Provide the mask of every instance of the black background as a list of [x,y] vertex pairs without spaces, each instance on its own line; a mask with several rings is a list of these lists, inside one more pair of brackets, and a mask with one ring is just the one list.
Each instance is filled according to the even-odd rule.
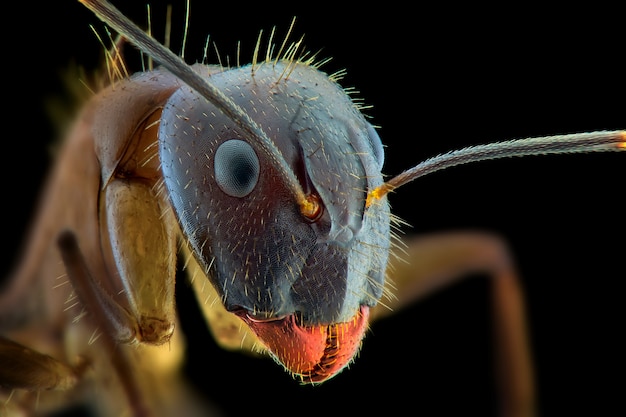
[[[618,11],[571,5],[558,9],[517,5],[502,9],[471,5],[416,6],[416,10],[387,3],[371,8],[343,10],[332,4],[293,9],[263,2],[252,8],[238,3],[211,5],[192,0],[187,61],[199,61],[207,32],[224,55],[236,56],[236,41],[242,41],[242,62],[251,55],[259,30],[285,32],[293,15],[297,15],[295,37],[304,34],[307,49],[334,59],[324,68],[328,73],[345,68],[348,74],[341,84],[359,90],[387,148],[384,172],[393,175],[432,155],[471,144],[531,136],[625,128],[624,37]],[[599,415],[624,407],[618,384],[624,371],[623,326],[622,282],[626,276],[624,186],[626,154],[574,155],[487,162],[437,173],[402,188],[391,197],[392,211],[414,226],[407,233],[429,233],[447,229],[480,228],[503,235],[515,253],[527,293],[542,415]],[[299,386],[277,364],[219,350],[205,331],[200,316],[186,311],[184,327],[191,341],[188,363],[190,378],[229,416],[257,412],[279,415],[362,414],[379,408],[387,415],[492,415],[495,396],[492,376],[488,287],[485,280],[477,277],[428,298],[398,316],[374,325],[355,364],[321,387]],[[4,249],[3,276],[12,264],[49,163],[49,148],[55,137],[43,103],[64,93],[58,75],[73,61],[93,70],[102,52],[88,24],[103,28],[96,18],[77,2],[67,0],[5,9],[5,20],[18,22],[17,29],[3,28],[5,81],[3,191]],[[144,1],[129,1],[119,6],[133,21],[145,23]],[[184,11],[182,1],[174,5],[174,50],[178,52]],[[164,2],[152,2],[155,30],[164,25]]]

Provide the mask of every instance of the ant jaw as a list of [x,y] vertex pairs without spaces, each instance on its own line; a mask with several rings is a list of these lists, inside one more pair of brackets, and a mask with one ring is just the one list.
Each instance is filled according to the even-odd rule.
[[311,325],[303,325],[295,313],[280,318],[269,320],[259,320],[251,316],[243,309],[233,312],[240,317],[257,336],[276,360],[289,372],[303,383],[321,383],[335,376],[353,360],[360,348],[362,340],[368,327],[369,307],[361,306],[352,319],[346,322],[338,323]]

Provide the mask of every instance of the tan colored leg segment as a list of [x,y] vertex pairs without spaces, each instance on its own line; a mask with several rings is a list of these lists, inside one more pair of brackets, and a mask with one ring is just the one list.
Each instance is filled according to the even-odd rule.
[[404,239],[406,253],[401,255],[399,259],[392,259],[388,271],[390,283],[396,287],[393,291],[397,298],[386,303],[387,307],[377,306],[372,313],[372,320],[376,320],[413,303],[417,300],[473,274],[485,274],[491,278],[493,292],[493,309],[497,358],[498,386],[501,391],[503,415],[509,417],[527,417],[536,415],[536,403],[533,370],[526,320],[523,292],[512,260],[508,248],[501,238],[488,233],[467,231],[445,233]]
[[93,319],[102,330],[101,339],[110,357],[111,362],[117,373],[128,397],[134,416],[139,417],[147,417],[151,414],[145,405],[143,395],[139,388],[140,384],[136,375],[132,373],[132,360],[124,349],[118,349],[112,335],[115,334],[115,326],[110,316],[110,312],[102,302],[103,298],[98,293],[99,289],[90,275],[74,234],[70,232],[63,232],[59,238],[59,246],[68,275],[83,304],[88,305]]

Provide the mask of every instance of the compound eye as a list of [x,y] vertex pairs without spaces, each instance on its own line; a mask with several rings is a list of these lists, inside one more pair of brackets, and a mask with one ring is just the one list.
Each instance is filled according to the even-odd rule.
[[215,154],[214,166],[216,182],[223,192],[233,197],[244,197],[252,191],[258,182],[260,170],[259,160],[254,150],[247,142],[240,140],[232,139],[221,144],[218,148]]
[[375,159],[378,166],[379,171],[381,171],[383,167],[384,163],[384,151],[383,147],[382,142],[377,132],[374,127],[370,124],[368,124],[367,130],[369,142]]

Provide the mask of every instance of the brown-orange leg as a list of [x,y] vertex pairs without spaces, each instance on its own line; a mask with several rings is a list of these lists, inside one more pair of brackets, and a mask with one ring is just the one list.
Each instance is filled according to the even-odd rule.
[[116,333],[116,326],[111,317],[109,309],[102,303],[103,297],[98,292],[100,291],[90,274],[75,237],[72,232],[63,232],[60,236],[58,241],[63,261],[67,270],[67,274],[83,304],[88,306],[92,319],[102,330],[102,336],[103,343],[110,357],[112,363],[128,397],[129,403],[135,417],[141,417],[150,415],[145,405],[136,377],[132,372],[132,359],[128,357],[126,350],[116,348],[116,342],[112,335]]
[[497,358],[498,386],[501,391],[502,403],[502,415],[508,417],[528,417],[536,415],[536,404],[533,369],[526,323],[523,292],[511,257],[505,243],[498,237],[487,233],[475,232],[452,232],[411,238],[405,240],[407,254],[401,257],[404,261],[392,260],[389,269],[389,278],[396,288],[394,292],[398,298],[387,307],[379,306],[372,313],[372,320],[378,319],[392,312],[396,311],[437,290],[472,274],[485,274],[492,278],[494,322]]
[[5,390],[22,389],[30,391],[57,390],[69,389],[75,385],[80,373],[80,369],[75,369],[47,355],[38,352],[4,337],[0,335],[0,388]]
[[[61,234],[58,241],[60,252],[69,278],[83,305],[87,306],[91,319],[101,330],[100,338],[113,366],[128,397],[133,416],[142,417],[150,415],[146,407],[135,376],[132,372],[132,359],[128,357],[126,350],[117,348],[114,336],[119,336],[120,321],[123,321],[123,327],[128,328],[133,319],[120,320],[119,314],[114,313],[124,311],[110,299],[92,277],[73,233],[66,231]],[[4,390],[24,390],[32,392],[70,389],[76,385],[87,364],[81,364],[75,369],[55,359],[6,338],[0,336],[0,387]]]

